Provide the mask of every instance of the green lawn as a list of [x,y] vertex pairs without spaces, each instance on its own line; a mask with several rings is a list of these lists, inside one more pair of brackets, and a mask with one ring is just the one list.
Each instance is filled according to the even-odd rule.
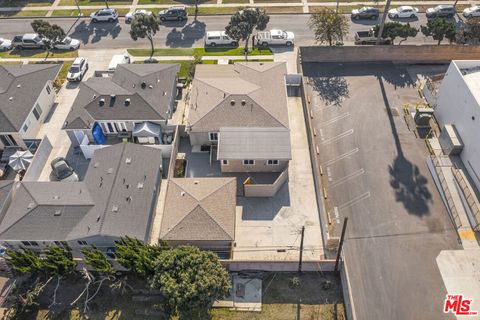
[[285,13],[303,13],[303,7],[301,6],[290,6],[286,7],[265,7],[266,12],[270,14]]
[[[103,6],[105,5],[105,1],[101,0],[78,0],[78,2],[80,6],[89,5],[98,5]],[[132,0],[117,0],[113,1],[108,1],[109,6],[110,5],[130,5],[132,2]],[[75,0],[61,0],[59,5],[62,6],[71,6],[76,5]]]
[[[78,12],[77,8],[72,10],[54,10],[52,14],[52,16],[78,16]],[[84,17],[85,16],[89,16],[91,13],[97,11],[93,9],[82,9],[81,11]],[[129,9],[117,9],[119,16],[125,16],[129,11]]]
[[44,10],[30,10],[28,11],[0,11],[0,18],[15,17],[45,17],[48,11]]
[[[198,15],[208,15],[233,14],[240,10],[244,8],[245,7],[240,6],[238,7],[200,7],[198,10]],[[195,8],[193,7],[188,7],[187,10],[190,15],[194,15]]]
[[248,4],[249,2],[249,0],[222,0],[222,4],[238,3],[244,4]]
[[[143,5],[154,4],[168,4],[187,5],[193,5],[195,4],[195,0],[139,0],[139,4],[145,4]],[[199,0],[199,4],[214,4],[218,2],[215,0]]]
[[[198,54],[204,56],[243,56],[243,48],[238,47],[229,49],[227,48],[159,48],[154,50],[154,56],[193,56],[194,54]],[[150,56],[150,49],[127,49],[128,53],[133,56]],[[259,48],[255,48],[250,51],[249,55],[271,55],[274,53],[269,49]]]
[[[24,50],[18,51],[12,50],[8,51],[0,52],[0,58],[44,58],[46,55],[46,51],[40,50]],[[78,51],[57,51],[49,54],[48,58],[74,58],[78,56]]]
[[23,62],[21,61],[0,61],[0,65],[11,64],[23,64]]
[[54,1],[55,0],[0,0],[0,7],[14,7],[35,6],[47,6],[51,5]]

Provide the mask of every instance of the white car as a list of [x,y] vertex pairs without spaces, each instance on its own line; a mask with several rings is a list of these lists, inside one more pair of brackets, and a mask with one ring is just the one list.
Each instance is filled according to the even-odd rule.
[[0,51],[4,51],[12,49],[12,42],[13,41],[1,38],[0,39]]
[[125,55],[114,55],[111,60],[109,64],[108,69],[110,71],[115,71],[118,65],[121,64],[129,64],[131,63],[131,59],[129,55],[127,54],[123,54]]
[[279,45],[294,46],[294,32],[285,31],[277,29],[273,29],[269,31],[258,32],[256,36],[256,41],[257,45],[260,45],[266,47],[270,45]]
[[479,17],[480,15],[480,6],[473,6],[469,8],[466,8],[463,12],[463,16],[466,18]]
[[54,47],[55,49],[60,50],[75,50],[79,49],[80,45],[80,41],[76,39],[73,39],[69,37],[65,37],[61,42],[55,44]]
[[209,46],[213,47],[218,46],[237,46],[238,42],[234,39],[230,38],[226,33],[225,31],[211,31],[206,33],[205,40],[205,46]]
[[117,21],[118,19],[118,13],[116,9],[106,8],[104,8],[92,13],[90,16],[92,22],[110,22]]
[[148,15],[146,16],[152,15],[152,13],[151,11],[143,10],[135,10],[137,11],[127,13],[125,16],[125,23],[131,23],[133,19],[137,16],[142,15]]
[[413,18],[417,17],[418,12],[418,8],[416,8],[409,6],[400,6],[400,7],[393,9],[389,10],[388,14],[389,18],[393,19],[404,18]]
[[88,69],[88,63],[86,58],[76,58],[73,63],[68,72],[67,76],[67,80],[70,82],[81,81],[83,78],[85,74]]

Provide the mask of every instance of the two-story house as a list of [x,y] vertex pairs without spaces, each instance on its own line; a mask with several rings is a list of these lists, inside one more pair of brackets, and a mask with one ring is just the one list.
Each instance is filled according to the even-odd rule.
[[61,68],[61,64],[14,64],[12,65],[0,65],[0,150],[12,146],[16,146],[26,149],[28,144],[28,140],[36,139],[41,124],[48,115],[53,105],[56,94],[53,86],[53,82]]

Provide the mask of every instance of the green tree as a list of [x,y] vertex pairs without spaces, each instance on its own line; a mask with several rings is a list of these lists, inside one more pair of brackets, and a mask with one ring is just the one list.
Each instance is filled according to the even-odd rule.
[[34,20],[31,24],[32,29],[42,37],[43,37],[43,41],[47,50],[46,58],[48,57],[49,53],[53,51],[54,45],[63,40],[66,35],[64,30],[59,26],[55,24],[51,25],[49,22],[42,20]]
[[137,15],[131,23],[130,37],[135,41],[136,41],[140,38],[144,39],[145,37],[149,40],[151,48],[151,53],[149,59],[151,61],[154,53],[154,47],[153,38],[160,27],[159,18],[154,14],[149,15]]
[[183,319],[200,319],[205,316],[215,300],[221,299],[228,295],[231,285],[227,271],[221,266],[216,255],[209,251],[204,251],[196,247],[190,246],[185,246],[166,250],[162,250],[156,262],[156,267],[154,275],[150,282],[151,287],[159,290],[166,299],[166,312],[172,315],[177,314]]
[[116,259],[118,263],[141,278],[147,279],[154,275],[155,269],[155,262],[159,255],[164,250],[164,246],[150,245],[136,239],[127,237],[120,240],[115,243],[116,251]]
[[245,59],[247,58],[248,52],[248,46],[249,40],[254,30],[258,30],[260,31],[265,30],[269,21],[269,17],[264,9],[256,8],[248,8],[241,10],[237,11],[231,18],[228,24],[225,29],[226,34],[230,37],[238,42],[241,41],[245,41],[244,54],[245,52]]
[[442,18],[436,18],[428,20],[428,21],[426,26],[421,25],[421,32],[426,36],[432,36],[434,40],[438,40],[438,46],[446,37],[450,42],[450,43],[454,41],[456,37],[456,33],[455,26],[454,22],[448,21]]
[[[411,27],[409,23],[405,24],[402,24],[398,22],[387,22],[384,26],[383,32],[381,37],[385,39],[391,39],[391,42],[393,45],[396,38],[401,38],[402,40],[398,43],[400,44],[404,41],[409,37],[414,37],[418,34],[418,29]],[[374,26],[374,36],[378,36],[379,29],[379,25]]]
[[84,248],[80,251],[83,253],[84,257],[86,263],[94,268],[96,272],[107,275],[111,275],[115,273],[115,269],[114,269],[112,264],[106,257],[103,252],[94,246],[88,248]]
[[59,277],[65,276],[74,271],[76,264],[73,258],[70,248],[67,248],[55,246],[49,246],[44,252],[45,257],[42,260],[42,268],[48,276]]
[[327,8],[323,8],[315,11],[311,16],[308,23],[310,28],[314,33],[316,42],[322,44],[327,43],[330,47],[334,44],[343,42],[343,38],[347,35],[349,28],[348,20],[345,15],[339,14],[332,10]]
[[478,17],[473,17],[475,18],[471,18],[467,19],[465,23],[461,26],[457,32],[456,37],[456,41],[460,43],[477,43],[480,39],[480,18]]
[[7,250],[6,258],[9,265],[13,270],[22,274],[29,273],[36,273],[42,270],[43,265],[41,260],[39,256],[31,250],[23,247],[18,250]]

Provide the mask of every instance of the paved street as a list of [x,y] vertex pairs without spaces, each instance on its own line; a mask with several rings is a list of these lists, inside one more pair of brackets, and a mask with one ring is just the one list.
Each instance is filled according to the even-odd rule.
[[441,250],[460,249],[456,234],[426,165],[427,152],[423,141],[409,131],[402,117],[404,103],[415,104],[418,100],[418,94],[405,66],[396,66],[392,64],[359,64],[346,66],[334,64],[304,64],[304,74],[310,78],[311,85],[315,91],[312,98],[312,108],[317,135],[316,142],[320,149],[320,163],[325,174],[324,186],[328,190],[327,209],[337,227],[334,234],[338,236],[343,217],[349,217],[345,246],[345,253],[356,313],[359,320],[448,319],[453,318],[443,314],[443,303],[446,291],[435,260]]
[[[135,42],[131,39],[129,34],[130,26],[124,23],[123,17],[118,23],[92,23],[86,18],[79,19],[65,18],[51,18],[48,22],[57,24],[64,28],[74,38],[81,40],[84,49],[95,49],[145,47],[149,46],[148,40],[139,40]],[[190,17],[188,22],[171,22],[161,27],[160,31],[155,38],[155,46],[160,47],[203,47],[203,38],[206,31],[224,30],[230,18],[229,16],[200,16],[196,22]],[[271,15],[269,28],[279,28],[295,32],[296,46],[314,45],[314,39],[313,34],[307,25],[310,15],[306,14],[296,15]],[[0,37],[11,38],[16,35],[33,31],[30,26],[31,19],[0,19]],[[355,31],[368,30],[376,21],[351,22],[350,32],[345,42],[348,46],[353,44]],[[403,42],[407,44],[437,43],[431,38],[425,38],[420,32],[417,37]],[[419,20],[409,21],[412,26],[419,28],[421,24],[426,24],[425,14],[420,14]]]

